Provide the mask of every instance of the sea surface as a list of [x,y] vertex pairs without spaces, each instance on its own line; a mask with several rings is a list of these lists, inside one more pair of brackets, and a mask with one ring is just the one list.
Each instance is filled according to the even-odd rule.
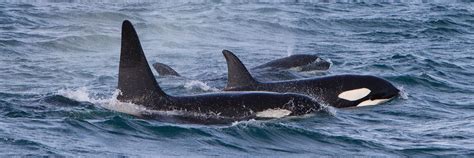
[[[182,1],[135,2],[123,1],[119,3],[80,1],[44,1],[0,2],[0,157],[19,156],[147,157],[170,156],[267,157],[354,156],[453,156],[474,157],[474,3],[468,0],[446,1],[361,0],[281,1]],[[325,112],[308,116],[260,121],[251,120],[225,125],[184,124],[139,118],[119,111],[136,110],[116,101],[121,32],[121,24],[126,18],[134,24],[149,62],[162,62],[176,69],[183,77],[156,77],[166,93],[174,95],[183,95],[218,92],[225,86],[227,69],[221,50],[226,49],[233,51],[247,67],[253,67],[271,60],[294,54],[316,54],[332,63],[330,70],[323,72],[301,72],[289,70],[270,75],[254,72],[258,79],[264,81],[348,74],[374,75],[388,80],[403,91],[401,96],[383,105],[342,109],[330,108]]]

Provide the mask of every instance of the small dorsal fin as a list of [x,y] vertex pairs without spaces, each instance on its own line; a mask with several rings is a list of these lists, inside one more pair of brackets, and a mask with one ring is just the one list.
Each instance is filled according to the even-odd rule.
[[169,66],[165,64],[157,62],[153,64],[154,69],[158,72],[160,76],[180,76],[180,74],[178,73],[173,69]]
[[258,83],[251,75],[247,69],[242,63],[237,56],[231,52],[227,50],[223,50],[222,52],[225,57],[227,63],[228,71],[228,80],[227,85],[225,89],[233,88],[234,87],[249,86]]
[[137,34],[132,24],[128,20],[124,20],[122,27],[121,52],[120,58],[119,71],[118,88],[121,92],[117,98],[119,100],[125,102],[129,102],[142,105],[148,101],[149,101],[151,97],[162,97],[167,96],[161,89],[158,84],[149,66],[143,51]]

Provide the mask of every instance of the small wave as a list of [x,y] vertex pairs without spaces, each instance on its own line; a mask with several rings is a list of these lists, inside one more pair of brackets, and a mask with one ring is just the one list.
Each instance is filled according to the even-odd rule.
[[391,56],[389,60],[393,59],[396,60],[416,60],[418,57],[411,54],[402,54],[398,53],[396,54],[392,56]]
[[282,12],[284,11],[278,8],[262,7],[264,8],[259,8],[252,11],[258,12],[264,14],[273,14]]
[[469,25],[465,25],[460,23],[458,23],[453,20],[446,18],[442,19],[431,20],[424,23],[426,23],[426,24],[436,27],[454,27],[461,26],[470,27]]
[[52,104],[58,106],[77,106],[81,105],[81,102],[64,96],[62,95],[52,95],[54,96],[49,96],[43,99],[46,102],[50,104]]
[[109,47],[114,45],[116,40],[114,37],[105,35],[84,35],[80,36],[66,36],[58,38],[52,40],[37,42],[37,44],[42,46],[43,47],[54,50],[62,50],[66,52],[77,51],[83,52],[92,51],[97,51],[97,49],[108,49]]
[[40,26],[40,22],[39,24],[38,20],[27,17],[12,15],[7,15],[6,18],[1,18],[0,23],[0,27],[1,25],[4,29],[5,27],[10,28],[12,28],[7,30],[17,30],[20,28],[31,28],[35,27]]
[[28,44],[21,41],[13,39],[9,39],[5,40],[0,39],[0,46],[6,47],[19,46],[27,45]]
[[289,32],[294,33],[309,34],[316,35],[322,33],[317,30],[313,30],[309,28],[302,28],[298,26],[293,26],[288,24],[275,22],[273,21],[268,21],[257,19],[249,19],[235,18],[231,20],[234,20],[246,22],[249,25],[257,25],[263,28],[259,31],[261,31],[261,33],[276,33]]
[[418,36],[409,32],[403,31],[380,31],[376,30],[378,31],[372,31],[365,33],[358,33],[357,35],[365,36],[370,37],[380,37],[382,41],[382,39],[388,40],[386,39],[388,38],[396,38],[398,37],[407,39],[411,39],[418,38]]
[[438,76],[424,72],[417,75],[403,75],[394,77],[390,77],[394,79],[393,80],[404,83],[406,85],[421,86],[432,89],[437,91],[450,92],[465,92],[464,90],[460,90],[459,87],[463,87],[463,86],[459,84]]
[[457,28],[439,27],[434,27],[430,28],[422,29],[423,30],[419,31],[420,33],[425,35],[431,37],[438,35],[443,35],[443,37],[448,38],[449,38],[453,35],[462,35],[466,33],[465,31]]
[[420,23],[419,21],[403,19],[395,18],[351,18],[345,19],[347,18],[343,18],[339,19],[335,19],[331,21],[337,26],[343,26],[355,28],[408,28],[416,28],[418,27]]

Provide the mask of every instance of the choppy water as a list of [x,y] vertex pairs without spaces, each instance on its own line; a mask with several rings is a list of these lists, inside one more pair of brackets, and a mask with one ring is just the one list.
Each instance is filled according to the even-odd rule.
[[[217,0],[206,2],[123,3],[119,4],[101,3],[0,3],[0,156],[24,155],[101,156],[311,156],[319,155],[330,156],[340,155],[353,156],[406,156],[455,155],[474,156],[474,3],[467,1],[424,1],[408,2],[366,1],[369,3],[301,2],[258,3],[252,2],[230,3]],[[225,85],[226,62],[220,51],[226,48],[236,53],[249,68],[272,59],[300,53],[317,54],[333,63],[329,72],[317,73],[282,72],[304,77],[320,75],[355,74],[375,75],[389,80],[404,91],[404,96],[381,106],[345,109],[333,109],[329,112],[306,117],[265,121],[247,121],[225,126],[190,125],[142,119],[107,109],[112,107],[126,109],[126,105],[117,105],[113,98],[117,82],[121,24],[124,18],[134,22],[149,62],[162,62],[170,65],[187,78],[162,77],[157,79],[167,93],[178,95],[217,91]],[[260,74],[262,80],[273,80]]]

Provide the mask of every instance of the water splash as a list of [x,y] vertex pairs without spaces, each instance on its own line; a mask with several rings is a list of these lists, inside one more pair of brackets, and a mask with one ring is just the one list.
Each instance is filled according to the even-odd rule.
[[117,96],[121,93],[118,89],[114,91],[113,95],[109,98],[95,100],[94,104],[99,105],[103,106],[102,107],[110,110],[128,114],[136,116],[142,116],[143,112],[147,111],[147,109],[145,107],[131,103],[121,102],[118,99],[117,101]]
[[407,100],[408,100],[409,93],[408,95],[408,93],[403,86],[399,86],[401,87],[396,87],[401,91],[399,93],[401,98]]
[[109,97],[103,97],[105,98],[97,97],[93,97],[97,95],[95,95],[90,92],[87,87],[80,87],[76,89],[62,89],[58,91],[58,94],[71,99],[78,101],[89,102],[109,110],[128,114],[136,116],[141,116],[141,114],[147,110],[145,107],[138,105],[130,103],[121,102],[117,100],[117,96],[121,93],[119,89],[115,90],[113,94]]
[[204,91],[208,91],[215,92],[220,91],[219,89],[212,87],[201,81],[197,80],[191,80],[190,82],[186,82],[184,85],[185,88],[189,90],[198,89]]
[[58,94],[63,96],[77,101],[92,102],[90,97],[89,96],[89,92],[87,88],[85,87],[81,87],[75,90],[66,89],[62,89],[57,92]]
[[287,56],[289,56],[293,55],[294,49],[294,44],[290,44],[292,45],[288,45],[287,50]]
[[251,119],[249,120],[238,121],[232,122],[231,126],[237,126],[241,125],[246,126],[250,124],[254,125],[259,124],[260,124],[265,121],[256,121],[255,119]]

